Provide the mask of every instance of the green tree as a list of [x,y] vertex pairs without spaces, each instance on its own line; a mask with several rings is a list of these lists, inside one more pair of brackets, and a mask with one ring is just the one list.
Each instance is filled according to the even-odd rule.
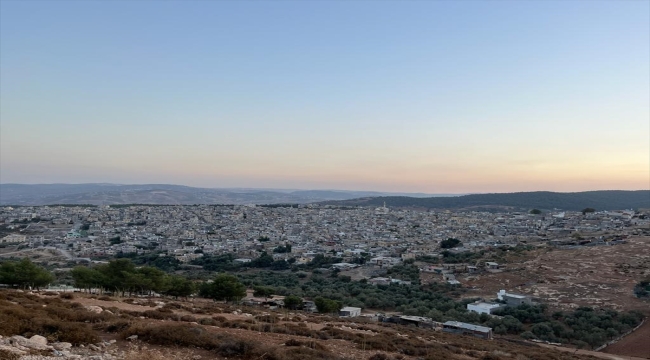
[[103,287],[108,290],[113,291],[119,291],[124,295],[125,291],[136,285],[136,279],[128,275],[136,272],[135,266],[130,259],[119,259],[110,261],[108,264],[103,264],[95,268],[103,275]]
[[172,296],[176,298],[181,297],[187,297],[193,294],[195,290],[194,283],[190,280],[181,276],[172,275],[168,277],[168,285],[167,289],[163,292],[165,295]]
[[533,209],[528,213],[535,215],[537,215],[542,214],[542,211],[538,209]]
[[207,282],[202,285],[200,289],[200,295],[207,298],[210,298],[216,301],[230,301],[235,302],[246,296],[246,287],[240,282],[236,276],[225,274],[219,274],[214,278],[212,282]]
[[85,266],[77,266],[71,270],[71,274],[76,288],[85,289],[89,291],[93,288],[101,288],[104,282],[103,274],[95,269],[89,268]]
[[250,262],[251,266],[254,267],[269,267],[273,264],[274,260],[272,256],[270,255],[265,251],[263,251],[258,258],[257,258]]
[[300,309],[302,306],[302,302],[303,304],[302,298],[299,297],[294,295],[289,295],[284,298],[284,304],[286,308],[293,310]]
[[55,278],[50,272],[43,268],[34,264],[28,258],[24,258],[17,262],[11,261],[3,262],[0,266],[0,282],[8,285],[17,286],[21,288],[27,288],[29,287],[38,289],[42,287],[46,286],[55,280]]
[[587,207],[589,208],[585,208],[582,210],[582,214],[585,215],[588,213],[594,213],[596,210],[593,208],[591,208]]
[[338,301],[321,297],[317,297],[314,301],[319,313],[335,313],[339,311],[342,307],[342,304]]
[[254,289],[254,296],[261,297],[268,297],[272,295],[275,291],[276,290],[271,287],[263,286],[256,286],[252,289]]
[[440,246],[442,248],[453,248],[462,245],[461,241],[457,239],[453,238],[449,238],[446,240],[441,241]]
[[167,289],[168,283],[168,278],[167,274],[163,271],[155,267],[148,266],[144,266],[138,269],[137,268],[137,273],[143,276],[147,280],[144,286],[141,291],[145,291],[161,293]]

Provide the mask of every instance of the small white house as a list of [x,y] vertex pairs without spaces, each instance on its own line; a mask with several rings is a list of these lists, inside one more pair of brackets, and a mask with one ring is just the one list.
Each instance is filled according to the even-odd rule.
[[357,317],[361,315],[361,308],[355,307],[343,307],[339,312],[339,316],[342,317]]
[[484,313],[489,315],[496,310],[502,307],[502,305],[501,304],[491,303],[478,301],[473,303],[467,304],[467,310],[472,311],[473,311],[479,314],[483,314]]
[[509,293],[504,290],[500,290],[497,294],[498,299],[506,302],[508,306],[517,306],[525,304],[531,305],[533,300],[529,297],[531,296]]

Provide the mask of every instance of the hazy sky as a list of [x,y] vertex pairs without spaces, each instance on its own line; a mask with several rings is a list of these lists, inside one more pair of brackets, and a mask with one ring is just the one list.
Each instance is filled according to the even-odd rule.
[[0,7],[0,182],[30,183],[66,182],[171,183],[210,187],[317,188],[451,193],[541,190],[650,189],[650,1],[350,1],[0,1]]

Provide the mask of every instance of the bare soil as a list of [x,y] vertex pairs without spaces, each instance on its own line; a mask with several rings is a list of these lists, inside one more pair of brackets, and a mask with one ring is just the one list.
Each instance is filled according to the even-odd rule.
[[638,329],[636,331],[625,337],[618,342],[605,348],[602,352],[626,356],[625,359],[629,356],[650,359],[650,321],[646,320],[646,322]]
[[613,246],[584,247],[577,249],[560,249],[548,248],[530,252],[527,259],[523,259],[518,263],[508,263],[508,270],[500,273],[486,273],[477,275],[456,277],[466,286],[472,289],[465,296],[495,298],[498,290],[502,289],[532,295],[550,306],[560,308],[574,308],[581,306],[606,307],[621,310],[639,310],[649,313],[650,309],[649,303],[634,296],[633,289],[636,283],[650,273],[650,237],[638,237],[629,239],[627,243]]

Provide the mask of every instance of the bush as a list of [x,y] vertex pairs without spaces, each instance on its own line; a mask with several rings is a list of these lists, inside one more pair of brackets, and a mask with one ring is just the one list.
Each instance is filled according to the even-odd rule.
[[237,338],[226,334],[210,332],[199,326],[192,326],[185,324],[134,324],[121,334],[122,338],[137,334],[139,339],[150,344],[168,346],[195,347],[215,351],[218,355],[226,357],[261,358],[263,359],[270,351],[257,343]]
[[99,342],[99,338],[87,322],[101,322],[111,318],[109,314],[96,314],[83,309],[79,304],[63,302],[60,298],[40,298],[36,296],[22,293],[3,291],[0,302],[0,335],[6,336],[19,335],[30,337],[34,335],[42,335],[53,341],[60,341],[69,342],[75,345]]
[[200,319],[199,319],[198,323],[202,325],[217,326],[218,324],[218,323],[215,319],[211,318],[202,318]]
[[182,317],[181,315],[180,321],[187,322],[197,322],[197,319],[194,317],[190,315],[183,315]]

